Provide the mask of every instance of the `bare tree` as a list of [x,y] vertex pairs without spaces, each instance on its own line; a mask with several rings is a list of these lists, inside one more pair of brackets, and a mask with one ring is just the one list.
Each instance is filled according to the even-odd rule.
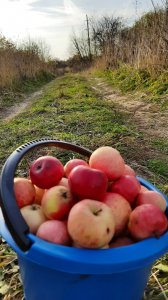
[[86,16],[87,29],[87,33],[88,47],[88,51],[89,53],[88,54],[90,62],[92,59],[91,47],[90,32],[89,20],[87,14]]
[[79,39],[76,35],[74,31],[71,37],[71,41],[75,51],[80,58],[82,59],[82,55],[81,51],[80,47],[81,48]]
[[92,28],[93,33],[92,38],[93,44],[97,46],[96,47],[98,53],[105,56],[105,58],[109,65],[111,64],[115,49],[115,45],[117,41],[119,33],[120,32],[122,27],[122,23],[120,18],[114,18],[113,16],[109,17],[105,16],[100,19],[99,20],[94,22]]

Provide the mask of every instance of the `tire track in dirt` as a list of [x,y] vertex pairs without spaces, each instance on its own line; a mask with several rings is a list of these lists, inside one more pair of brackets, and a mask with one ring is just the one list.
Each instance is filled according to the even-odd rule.
[[36,100],[43,92],[43,88],[31,94],[30,96],[26,97],[25,98],[21,103],[17,103],[8,108],[7,108],[3,110],[2,111],[0,115],[1,121],[7,122],[11,120],[15,117],[17,116],[24,111],[31,105],[32,101]]
[[167,162],[168,156],[168,149],[163,151],[159,149],[153,147],[152,144],[156,139],[161,140],[168,141],[168,110],[162,111],[160,103],[153,103],[149,100],[147,95],[139,92],[137,93],[132,93],[124,95],[118,90],[114,87],[111,86],[100,78],[91,78],[89,81],[92,88],[98,96],[107,101],[111,102],[114,106],[114,110],[119,113],[122,112],[127,114],[126,121],[125,119],[126,124],[133,123],[136,125],[140,132],[143,132],[143,138],[136,139],[132,142],[129,137],[122,138],[123,145],[125,145],[129,150],[127,154],[129,156],[128,159],[129,164],[134,168],[139,176],[146,178],[152,178],[153,182],[156,180],[164,184],[167,182],[166,178],[160,174],[156,178],[156,174],[149,170],[146,164],[147,160],[156,159]]
[[[150,136],[168,139],[168,110],[162,111],[159,103],[153,103],[149,100],[147,95],[143,93],[139,93],[133,94],[133,93],[126,95],[122,95],[121,92],[110,86],[101,79],[99,78],[92,78],[92,88],[100,95],[105,99],[113,103],[119,111],[129,112],[130,119],[134,120],[136,124],[138,124],[139,129],[144,131]],[[167,102],[168,100],[168,94],[167,96]]]

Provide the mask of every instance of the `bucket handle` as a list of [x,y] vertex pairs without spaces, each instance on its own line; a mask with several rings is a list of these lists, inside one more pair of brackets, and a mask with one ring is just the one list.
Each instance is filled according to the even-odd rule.
[[24,219],[17,204],[14,193],[14,180],[15,172],[19,163],[25,154],[35,148],[45,146],[53,146],[78,153],[89,158],[92,152],[85,148],[68,142],[60,141],[61,140],[43,138],[43,139],[34,140],[22,145],[15,150],[8,158],[5,163],[2,169],[0,180],[0,202],[2,211],[6,225],[14,240],[21,250],[26,251],[30,248],[32,243],[26,234],[29,232],[29,228]]

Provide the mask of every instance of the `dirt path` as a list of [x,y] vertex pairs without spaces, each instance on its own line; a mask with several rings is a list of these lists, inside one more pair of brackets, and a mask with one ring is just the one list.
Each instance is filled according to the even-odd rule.
[[[135,121],[139,128],[144,131],[150,136],[154,137],[158,137],[168,139],[168,110],[161,111],[159,104],[149,102],[146,94],[139,93],[135,94],[131,93],[123,96],[120,91],[112,87],[105,82],[99,78],[91,78],[91,85],[95,92],[104,99],[113,103],[118,111],[128,112],[129,118]],[[32,101],[38,98],[44,91],[44,87],[39,90],[33,93],[29,96],[24,96],[24,100],[19,103],[17,103],[5,109],[1,110],[0,115],[0,119],[7,122],[8,121],[15,117],[28,108]],[[168,102],[168,95],[167,100]]]
[[[112,109],[116,110],[116,112],[127,112],[127,116],[126,125],[131,121],[135,122],[140,131],[145,132],[145,136],[143,136],[143,140],[139,139],[134,139],[130,136],[122,137],[122,144],[129,147],[128,162],[137,170],[138,174],[154,177],[156,175],[148,169],[148,167],[143,164],[143,160],[149,160],[153,158],[160,160],[166,159],[167,154],[160,151],[161,150],[153,149],[150,145],[150,139],[161,138],[168,141],[168,111],[161,111],[159,105],[155,103],[149,103],[145,94],[139,93],[135,94],[131,93],[126,95],[122,95],[120,91],[106,83],[103,79],[97,78],[90,78],[89,83],[96,94],[104,100],[112,102],[114,105]],[[19,103],[0,111],[0,118],[3,122],[7,122],[11,120],[16,117],[30,106],[33,101],[37,99],[43,94],[45,89],[49,85],[47,84],[40,89],[28,96],[23,96]]]
[[[92,88],[100,95],[105,99],[114,103],[114,104],[119,111],[123,111],[128,112],[131,119],[135,121],[139,128],[144,131],[150,136],[163,138],[168,139],[168,110],[161,111],[159,104],[149,102],[146,94],[139,93],[135,94],[128,94],[123,96],[119,91],[105,83],[102,79],[98,78],[92,78]],[[168,95],[167,100],[168,102]]]
[[99,78],[91,78],[90,81],[92,88],[102,100],[110,101],[113,105],[114,109],[119,113],[122,112],[127,113],[127,117],[126,124],[133,123],[139,128],[139,132],[143,132],[143,138],[135,139],[131,140],[131,135],[130,137],[122,138],[122,144],[129,147],[129,151],[127,154],[128,162],[136,171],[139,176],[146,178],[150,178],[153,182],[157,181],[165,185],[167,183],[166,176],[158,175],[156,180],[156,174],[147,167],[146,162],[147,162],[153,159],[166,162],[168,161],[168,149],[165,149],[166,145],[163,151],[152,146],[154,142],[162,140],[165,146],[168,139],[168,110],[161,110],[161,105],[150,101],[149,100],[146,94],[139,93],[132,93],[124,95],[118,90],[106,83],[103,79]]
[[0,115],[0,119],[6,122],[9,121],[15,117],[28,108],[28,107],[31,103],[33,101],[39,97],[43,92],[43,88],[33,93],[29,96],[24,96],[24,100],[20,103],[17,103],[1,111]]

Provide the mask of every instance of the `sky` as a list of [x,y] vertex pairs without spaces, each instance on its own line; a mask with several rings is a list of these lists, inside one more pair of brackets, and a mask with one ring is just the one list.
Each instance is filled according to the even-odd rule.
[[[130,24],[143,13],[150,10],[152,7],[152,0],[84,0],[0,0],[0,33],[9,39],[19,44],[21,41],[30,39],[42,42],[48,47],[50,55],[53,58],[66,59],[72,55],[70,44],[70,37],[73,32],[77,32],[86,25],[86,14],[90,17],[94,16],[99,17],[106,15],[112,15],[116,17],[122,17]],[[164,0],[153,0],[155,4],[159,5]]]

